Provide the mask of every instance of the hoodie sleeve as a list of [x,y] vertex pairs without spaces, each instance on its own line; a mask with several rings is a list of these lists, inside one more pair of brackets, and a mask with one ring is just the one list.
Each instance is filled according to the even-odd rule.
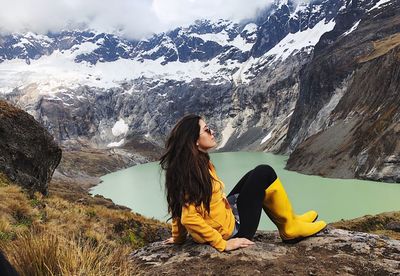
[[195,240],[200,241],[208,242],[208,243],[219,251],[224,251],[226,247],[226,242],[223,238],[221,234],[216,230],[206,223],[202,216],[196,209],[193,203],[182,207],[182,213],[181,222],[192,236]]
[[184,242],[186,240],[187,232],[186,228],[182,225],[180,219],[178,218],[174,218],[172,221],[172,236],[174,243],[180,244]]

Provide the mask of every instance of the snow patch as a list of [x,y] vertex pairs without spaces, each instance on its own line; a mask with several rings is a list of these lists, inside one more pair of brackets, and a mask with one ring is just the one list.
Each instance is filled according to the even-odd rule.
[[[308,4],[306,3],[299,3],[296,7],[295,11],[290,15],[290,18],[294,18],[299,17],[299,13],[303,13],[307,11],[308,7]],[[315,5],[317,6],[312,7],[317,10],[317,9],[319,10],[320,9],[320,5]]]
[[30,41],[25,38],[21,38],[19,43],[12,45],[12,47],[17,48],[26,48],[24,47],[28,45],[33,46],[33,45]]
[[99,45],[100,46],[104,44],[105,40],[104,38],[99,38],[96,43],[96,45]]
[[196,34],[196,33],[189,35],[192,37],[197,37],[203,40],[204,41],[212,41],[222,46],[233,46],[239,49],[244,52],[249,51],[252,47],[254,43],[247,43],[247,41],[242,37],[239,34],[232,40],[231,41],[229,35],[226,30],[222,30],[222,31],[218,33]]
[[[189,82],[196,78],[204,80],[208,80],[212,79],[222,81],[228,81],[230,77],[226,72],[238,68],[240,65],[239,61],[233,61],[232,63],[220,64],[218,57],[205,63],[197,60],[183,63],[178,61],[168,63],[164,65],[159,64],[163,61],[164,57],[156,60],[147,60],[144,63],[138,60],[125,59],[121,59],[111,62],[104,62],[93,64],[85,62],[76,63],[74,60],[77,53],[83,53],[88,51],[89,47],[81,47],[71,51],[54,51],[52,55],[44,56],[39,59],[31,61],[30,65],[26,65],[25,60],[18,59],[8,60],[0,63],[0,93],[4,94],[9,93],[14,89],[30,83],[37,83],[40,87],[41,94],[50,94],[55,89],[59,87],[67,87],[73,90],[81,86],[86,85],[90,87],[97,87],[106,89],[115,87],[119,87],[121,82],[132,79],[142,78],[157,79],[169,79]],[[91,45],[92,49],[95,45],[90,43],[85,46]]]
[[[75,57],[82,54],[87,54],[92,52],[98,48],[99,48],[99,45],[94,44],[96,43],[88,42],[84,42],[84,43],[77,45],[71,48],[70,50],[66,51],[67,52],[71,52],[71,56],[75,56]],[[73,52],[74,55],[72,55]]]
[[257,31],[258,27],[257,24],[253,23],[249,23],[243,28],[242,32],[248,32],[246,33],[251,34]]
[[112,134],[117,137],[121,135],[125,135],[128,132],[129,128],[129,127],[121,117],[114,125],[112,129]]
[[282,7],[284,5],[288,5],[288,2],[290,1],[286,0],[280,0],[276,2],[275,0],[275,4],[276,4],[278,9]]
[[177,54],[178,52],[174,43],[169,36],[164,35],[162,39],[160,44],[153,48],[148,51],[142,53],[141,56],[147,55],[151,55],[157,53],[158,51],[164,49],[162,48],[173,49]]
[[237,35],[233,40],[229,42],[229,44],[239,49],[243,52],[250,51],[254,43],[248,43],[244,38],[239,35]]
[[294,111],[293,109],[292,113],[291,111],[284,120],[285,120],[291,116],[293,115]]
[[269,140],[272,136],[272,131],[271,131],[267,134],[268,135],[264,137],[260,143],[260,145],[264,143]]
[[279,59],[285,60],[287,58],[296,51],[309,46],[315,46],[318,42],[323,34],[332,30],[336,23],[332,20],[327,23],[323,22],[325,21],[324,19],[319,22],[312,28],[307,29],[296,33],[290,33],[276,45],[271,49],[263,56],[267,57],[275,54],[274,61],[276,61]]
[[254,75],[250,73],[251,68],[258,63],[260,59],[256,59],[252,57],[251,56],[248,60],[241,64],[240,68],[232,75],[233,82],[237,85],[241,83],[248,83],[250,77]]
[[[274,132],[276,127],[274,128],[264,137],[260,143],[260,145],[266,142],[272,137],[272,133]],[[284,118],[286,119],[283,119],[281,124],[291,116],[293,116],[291,115],[295,112],[293,111],[292,111]]]
[[254,76],[253,71],[258,72],[262,67],[271,66],[280,60],[282,61],[301,50],[310,52],[323,34],[332,30],[336,24],[333,20],[325,23],[324,19],[315,25],[313,29],[308,29],[294,33],[290,33],[269,51],[259,58],[250,57],[246,62],[242,63],[237,71],[231,76],[235,84],[242,83],[248,83]]
[[28,32],[23,36],[36,40],[43,42],[47,42],[47,44],[53,43],[54,41],[54,40],[45,35],[40,34],[36,34],[32,32]]
[[123,139],[118,142],[113,142],[108,144],[107,147],[118,147],[122,145],[123,145],[124,141],[124,139]]
[[380,6],[386,3],[392,1],[390,0],[381,0],[377,2],[373,7],[366,11],[369,12],[375,9],[381,8]]
[[355,30],[356,30],[361,20],[358,21],[348,30],[344,33],[343,34],[342,36],[346,36],[351,33]]
[[221,142],[216,149],[220,149],[220,148],[224,147],[234,131],[235,131],[235,128],[233,128],[232,123],[232,121],[230,120],[227,125],[222,132],[222,138]]

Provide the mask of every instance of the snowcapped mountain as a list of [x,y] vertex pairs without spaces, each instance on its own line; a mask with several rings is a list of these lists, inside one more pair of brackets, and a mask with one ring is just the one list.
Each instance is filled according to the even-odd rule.
[[[298,122],[310,110],[316,112],[328,102],[334,107],[345,92],[314,99],[315,103],[307,101],[307,106],[301,105],[307,97],[307,85],[312,82],[313,75],[304,70],[326,49],[340,41],[353,37],[374,15],[396,0],[317,0],[306,2],[279,0],[263,10],[256,18],[243,22],[199,20],[188,26],[182,27],[138,41],[127,40],[116,34],[108,34],[91,31],[66,31],[44,35],[29,33],[0,36],[0,96],[22,107],[49,129],[59,142],[65,146],[85,145],[98,148],[125,147],[132,141],[146,141],[162,145],[166,134],[179,117],[186,113],[196,113],[204,115],[219,131],[220,150],[250,149],[291,152],[307,138],[324,129],[329,124],[321,117],[323,113],[328,117],[333,107],[327,107],[315,118]],[[340,82],[320,89],[334,91],[345,77],[340,76]],[[355,43],[348,47],[359,53],[366,52]]]
[[[254,68],[274,57],[273,61],[286,58],[294,52],[307,47],[311,50],[323,33],[332,30],[335,24],[333,19],[345,4],[343,0],[325,1],[295,4],[290,1],[280,1],[265,10],[266,17],[261,16],[252,21],[237,23],[225,20],[215,21],[201,20],[187,27],[180,27],[168,32],[154,35],[148,39],[139,41],[130,41],[119,36],[91,31],[65,31],[57,34],[37,35],[32,33],[7,35],[0,38],[0,70],[4,73],[0,83],[1,92],[5,93],[28,82],[35,82],[41,78],[68,86],[83,85],[108,88],[119,86],[120,81],[141,78],[163,78],[189,81],[195,78],[200,78],[205,80],[238,78],[242,81],[247,81],[255,76]],[[51,91],[56,87],[50,85],[46,90]],[[235,71],[240,71],[240,75],[233,75]]]
[[39,59],[44,56],[48,56],[52,54],[56,51],[62,52],[66,50],[74,51],[81,49],[82,53],[76,52],[75,62],[85,61],[89,63],[94,64],[99,61],[107,62],[114,61],[120,58],[129,58],[132,50],[136,45],[138,41],[129,41],[115,35],[101,33],[97,33],[89,31],[64,31],[60,33],[50,33],[46,35],[40,35],[29,32],[25,34],[12,34],[1,37],[0,62],[15,59],[20,59],[25,60],[28,65],[30,61]]

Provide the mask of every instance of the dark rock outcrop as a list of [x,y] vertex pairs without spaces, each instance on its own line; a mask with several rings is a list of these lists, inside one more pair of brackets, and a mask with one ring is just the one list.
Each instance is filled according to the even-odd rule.
[[183,246],[169,245],[158,242],[149,245],[132,253],[131,257],[133,262],[138,265],[138,275],[247,275],[251,274],[264,275],[399,275],[400,261],[400,241],[377,235],[329,228],[316,236],[302,241],[294,245],[283,244],[275,232],[258,232],[254,239],[256,245],[226,253],[220,253],[208,245],[199,245],[189,240]]
[[27,189],[31,192],[38,191],[46,195],[48,183],[55,169],[59,163],[61,158],[61,150],[56,143],[51,135],[29,114],[5,102],[0,100],[0,172],[4,173],[11,180]]
[[1,251],[0,252],[0,269],[1,275],[6,276],[18,276],[17,272],[16,271],[11,265],[7,259],[5,257]]

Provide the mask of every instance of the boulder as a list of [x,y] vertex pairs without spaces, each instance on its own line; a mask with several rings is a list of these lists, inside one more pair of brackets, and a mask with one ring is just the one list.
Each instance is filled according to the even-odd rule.
[[43,194],[47,194],[48,184],[55,169],[58,165],[61,159],[61,150],[50,134],[29,114],[5,102],[0,100],[0,172],[6,175],[10,180],[32,192],[38,191]]

